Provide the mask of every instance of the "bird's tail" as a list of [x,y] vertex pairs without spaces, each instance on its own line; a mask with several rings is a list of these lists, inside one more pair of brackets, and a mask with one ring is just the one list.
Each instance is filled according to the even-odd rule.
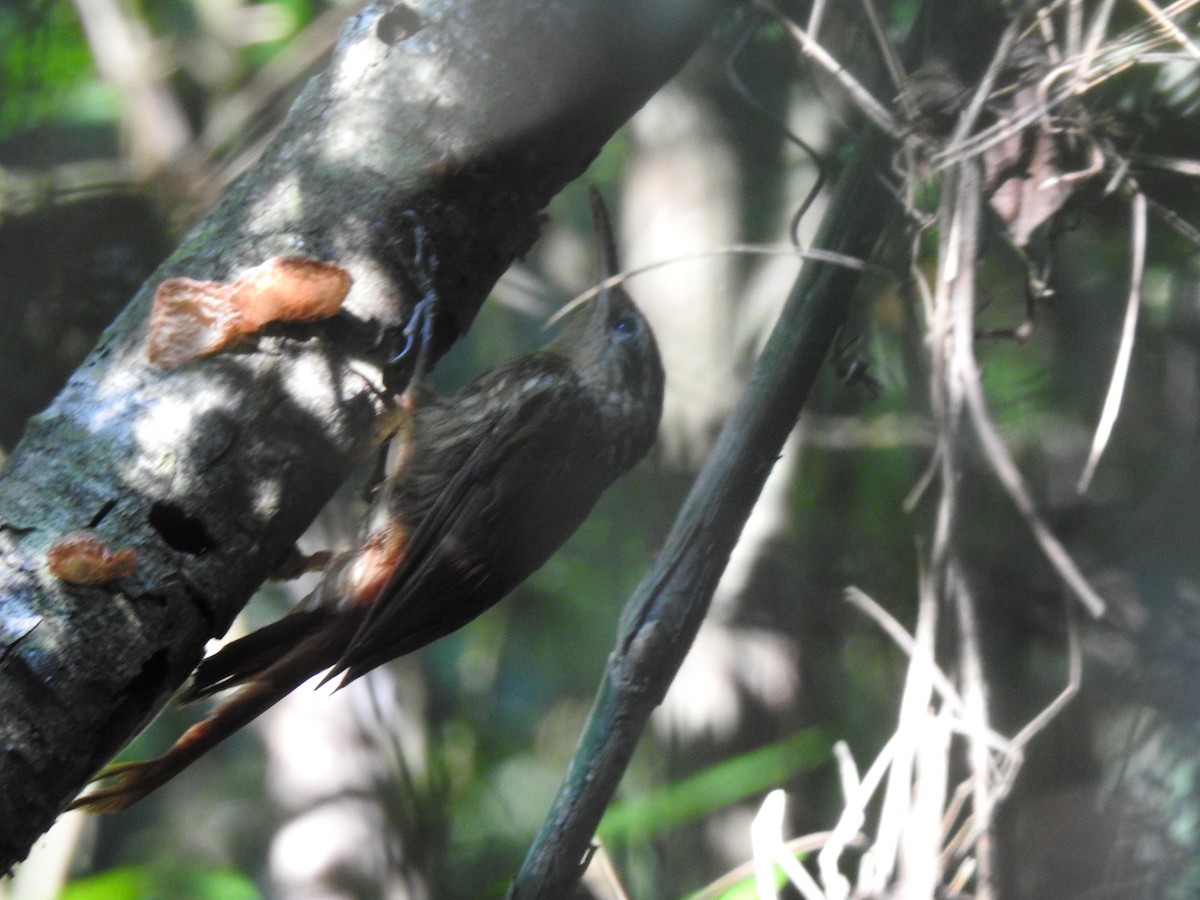
[[[116,812],[125,809],[177,775],[183,769],[265,711],[312,676],[336,663],[359,623],[348,619],[323,617],[318,628],[304,609],[225,647],[202,665],[187,695],[195,699],[239,682],[245,684],[241,691],[219,705],[207,718],[188,729],[164,755],[152,760],[113,764],[100,771],[93,780],[109,782],[77,798],[68,808],[97,812]],[[308,634],[295,643],[296,635],[306,630]],[[285,624],[294,617],[300,621]]]
[[306,641],[311,641],[321,628],[327,626],[332,617],[328,610],[320,607],[295,609],[280,619],[227,644],[215,653],[202,660],[193,674],[191,682],[178,697],[179,702],[185,703],[197,700],[250,681],[284,658],[290,648],[296,648]]

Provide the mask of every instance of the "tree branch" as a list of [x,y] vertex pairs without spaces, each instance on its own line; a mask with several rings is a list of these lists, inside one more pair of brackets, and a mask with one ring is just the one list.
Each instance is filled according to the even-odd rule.
[[[677,518],[657,562],[626,605],[616,648],[610,657],[594,706],[561,789],[514,883],[510,896],[526,900],[566,897],[584,870],[592,836],[629,762],[651,711],[660,703],[694,639],[728,559],[756,499],[793,426],[847,311],[861,270],[811,260],[806,262],[746,389]],[[876,172],[886,169],[889,143],[874,133],[862,141],[851,164],[841,176],[815,246],[856,258],[866,258],[881,232],[892,200]]]
[[[419,222],[439,260],[434,275],[439,302],[432,352],[436,358],[466,329],[495,280],[535,240],[544,203],[586,167],[608,137],[682,64],[730,0],[414,0],[372,3],[348,21],[326,71],[307,86],[266,155],[141,289],[49,408],[33,419],[0,480],[0,872],[17,862],[89,776],[152,717],[198,662],[206,639],[222,632],[353,467],[374,445],[384,408],[377,391],[380,365],[393,354],[414,302],[409,227]],[[355,279],[341,314],[318,324],[275,326],[253,346],[170,369],[151,364],[146,349],[149,310],[157,286],[170,277],[228,281],[271,257],[298,255],[335,262]],[[70,586],[47,572],[46,551],[58,535],[93,527],[114,547],[136,550],[138,571],[104,586]]]

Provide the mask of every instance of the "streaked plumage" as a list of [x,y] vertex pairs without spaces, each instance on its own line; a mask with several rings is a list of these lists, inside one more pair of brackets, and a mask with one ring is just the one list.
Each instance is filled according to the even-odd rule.
[[[184,699],[194,699],[242,684],[242,689],[189,731],[160,759],[111,767],[100,774],[114,782],[80,798],[72,805],[99,812],[123,809],[178,773],[194,760],[312,676],[325,670],[346,682],[461,627],[500,600],[547,560],[584,520],[603,491],[645,455],[654,440],[662,410],[663,372],[652,330],[622,287],[608,288],[575,315],[559,337],[545,347],[488,371],[455,395],[420,404],[391,449],[385,480],[370,510],[358,548],[333,562],[317,590],[286,617],[234,642],[200,664]],[[605,276],[617,270],[614,242],[602,202],[596,194],[593,203]]]

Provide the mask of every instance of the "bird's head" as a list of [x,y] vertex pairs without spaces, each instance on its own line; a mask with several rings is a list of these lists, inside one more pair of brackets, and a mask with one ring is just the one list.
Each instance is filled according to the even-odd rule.
[[[631,466],[647,452],[655,437],[661,416],[664,386],[664,372],[654,334],[647,320],[624,288],[619,284],[604,288],[596,297],[574,312],[568,325],[551,346],[553,350],[567,357],[593,393],[612,427],[628,432],[621,455],[630,457],[624,467]],[[606,207],[598,191],[593,188],[591,193],[593,217],[599,245],[600,276],[605,280],[619,272],[615,240]]]

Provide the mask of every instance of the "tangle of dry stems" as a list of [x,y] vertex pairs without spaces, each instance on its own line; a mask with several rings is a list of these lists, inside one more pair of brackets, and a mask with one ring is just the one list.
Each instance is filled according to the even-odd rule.
[[[947,138],[937,142],[909,127],[916,113],[906,77],[869,0],[863,0],[869,25],[899,90],[898,112],[878,100],[818,42],[823,3],[815,3],[806,29],[790,21],[767,0],[755,4],[783,23],[802,56],[831,73],[868,120],[904,144],[897,166],[914,229],[911,277],[926,323],[931,396],[937,442],[933,464],[911,499],[937,489],[937,515],[920,590],[915,634],[910,634],[881,606],[857,588],[848,588],[845,599],[878,624],[910,659],[895,732],[861,779],[848,747],[835,747],[846,805],[833,831],[798,839],[817,854],[816,875],[794,865],[796,846],[783,840],[783,793],[769,795],[753,828],[759,891],[764,898],[776,896],[772,867],[779,864],[805,900],[844,900],[855,897],[956,895],[968,889],[981,900],[996,896],[991,821],[1021,770],[1026,746],[1067,706],[1081,684],[1082,656],[1074,608],[1066,605],[1067,680],[1056,698],[1009,738],[991,727],[975,602],[954,535],[967,526],[957,497],[965,452],[975,445],[1064,584],[1088,614],[1102,617],[1106,605],[1045,522],[988,409],[975,351],[975,284],[985,198],[991,188],[985,174],[989,154],[1028,131],[1075,146],[1086,163],[1074,172],[1053,165],[1028,186],[1032,191],[1069,190],[1102,173],[1108,173],[1107,191],[1128,195],[1131,209],[1131,276],[1126,311],[1113,373],[1078,490],[1086,491],[1114,428],[1133,350],[1146,250],[1146,219],[1149,210],[1189,240],[1200,240],[1200,230],[1143,194],[1132,173],[1134,161],[1193,177],[1200,174],[1200,162],[1119,153],[1114,140],[1088,116],[1080,98],[1132,66],[1200,61],[1200,49],[1188,35],[1199,0],[1180,0],[1161,7],[1148,0],[1136,0],[1146,17],[1123,32],[1108,34],[1114,0],[1102,0],[1088,19],[1082,0],[1057,0],[1026,11],[1003,32],[987,70],[967,97]],[[1036,40],[1044,61],[1040,67],[1024,70],[1028,90],[1021,105],[1001,102],[1019,88],[997,86],[1012,73],[1019,47]],[[954,612],[956,656],[941,665],[935,639],[938,609]],[[940,246],[935,283],[930,284],[917,260],[921,232],[936,227]],[[914,202],[921,179],[934,179],[941,202],[935,215],[919,213]],[[961,747],[967,776],[953,787],[948,783],[951,754]],[[845,873],[847,848],[865,845],[853,886]],[[872,840],[862,837],[881,791]]]

